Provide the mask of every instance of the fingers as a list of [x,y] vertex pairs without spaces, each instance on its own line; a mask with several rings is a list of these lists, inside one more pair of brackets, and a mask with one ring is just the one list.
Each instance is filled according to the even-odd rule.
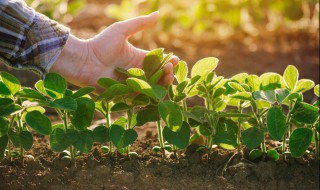
[[120,30],[123,31],[126,37],[129,37],[134,34],[138,32],[151,27],[156,23],[159,16],[159,11],[157,11],[145,16],[141,16],[123,21],[119,22],[118,25]]
[[165,86],[172,84],[174,80],[173,68],[174,68],[173,64],[170,62],[168,62],[164,67],[164,73],[160,80],[159,84]]
[[177,65],[180,60],[179,57],[178,57],[174,55],[170,58],[169,62],[171,62],[174,68],[176,65]]

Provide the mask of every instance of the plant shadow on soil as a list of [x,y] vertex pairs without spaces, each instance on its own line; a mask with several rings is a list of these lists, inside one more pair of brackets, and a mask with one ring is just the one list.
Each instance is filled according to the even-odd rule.
[[[319,165],[312,157],[292,158],[285,160],[282,158],[276,162],[269,160],[260,160],[255,163],[242,159],[236,155],[231,161],[222,176],[222,168],[234,153],[234,152],[217,148],[213,150],[209,161],[207,161],[207,155],[202,152],[196,151],[198,145],[192,144],[181,154],[179,160],[172,155],[168,155],[168,158],[162,159],[161,155],[152,151],[152,147],[158,144],[155,130],[152,129],[139,136],[142,137],[132,145],[131,150],[138,153],[138,157],[131,157],[131,160],[125,155],[116,154],[110,155],[99,152],[101,145],[96,144],[93,148],[90,154],[85,154],[78,157],[76,163],[76,167],[68,161],[59,159],[59,154],[51,151],[48,145],[48,139],[36,134],[34,148],[26,154],[32,154],[35,159],[31,158],[25,158],[23,165],[20,158],[15,159],[11,162],[5,159],[0,162],[0,190],[15,189],[98,189],[185,189],[300,189],[317,189],[319,186]],[[269,146],[274,145],[270,141]],[[246,156],[248,152],[246,150],[244,154]]]

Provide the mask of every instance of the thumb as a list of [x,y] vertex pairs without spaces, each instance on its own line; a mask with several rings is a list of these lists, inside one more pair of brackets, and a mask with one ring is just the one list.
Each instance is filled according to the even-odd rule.
[[136,17],[134,18],[119,22],[118,24],[120,24],[117,26],[121,27],[120,30],[123,31],[126,37],[129,37],[134,34],[138,32],[151,27],[156,23],[159,16],[159,10],[148,15]]

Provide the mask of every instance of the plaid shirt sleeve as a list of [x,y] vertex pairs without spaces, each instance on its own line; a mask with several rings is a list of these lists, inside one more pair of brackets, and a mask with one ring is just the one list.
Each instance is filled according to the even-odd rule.
[[47,74],[55,60],[57,59],[63,48],[69,36],[69,29],[39,13],[36,12],[25,4],[24,0],[0,0],[0,61],[8,65],[17,69],[23,69],[32,70],[41,75]]

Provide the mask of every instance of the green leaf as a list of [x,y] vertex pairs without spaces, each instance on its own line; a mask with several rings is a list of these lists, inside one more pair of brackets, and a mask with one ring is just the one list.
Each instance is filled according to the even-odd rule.
[[214,138],[214,143],[219,144],[225,144],[237,147],[237,135],[238,129],[237,125],[233,120],[229,119],[219,119],[219,121],[216,130],[216,134]]
[[125,111],[130,109],[130,105],[129,107],[126,103],[122,102],[117,102],[119,103],[116,103],[112,106],[111,111],[114,112]]
[[277,101],[275,91],[273,90],[269,90],[267,91],[259,91],[253,92],[253,95],[254,99],[259,100],[263,100],[267,101],[271,103],[275,103]]
[[79,98],[75,101],[77,101],[77,106],[78,104],[76,111],[71,113],[70,116],[71,123],[73,124],[75,128],[79,130],[83,130],[90,126],[90,125],[92,121],[95,108],[95,106],[94,102],[87,98]]
[[131,94],[133,92],[129,86],[122,84],[115,84],[105,90],[98,98],[99,99],[105,98],[106,99],[113,98],[117,96],[125,96]]
[[133,106],[145,106],[150,104],[150,98],[147,96],[143,94],[140,94],[135,97],[134,98],[132,101]]
[[275,150],[268,150],[267,152],[267,156],[273,160],[276,161],[278,161],[280,157],[279,153]]
[[164,71],[164,69],[159,69],[158,71],[149,78],[149,82],[155,84],[157,84],[163,75]]
[[59,74],[53,73],[49,73],[46,75],[43,85],[44,83],[44,87],[48,95],[53,98],[60,98],[64,97],[67,87],[67,83],[65,79],[61,76]]
[[40,80],[36,82],[35,87],[37,90],[39,92],[44,95],[48,95],[45,89],[44,85],[44,81]]
[[312,80],[306,79],[302,79],[298,81],[294,90],[294,92],[300,92],[302,93],[307,91],[313,88],[315,84]]
[[78,139],[73,143],[74,147],[75,147],[82,153],[86,153],[90,152],[93,144],[94,140],[93,132],[89,130],[82,130],[84,131],[79,131],[77,135],[78,135]]
[[283,103],[285,99],[289,96],[290,93],[289,90],[285,89],[276,89],[275,92],[276,98],[278,103],[279,102],[281,104]]
[[50,135],[50,145],[52,150],[56,152],[61,152],[68,148],[70,146],[77,140],[78,136],[76,131],[74,130],[68,130],[66,133],[63,129],[59,128],[55,128]]
[[0,81],[0,95],[7,96],[11,95],[11,91],[8,89],[4,83]]
[[39,133],[45,135],[49,135],[51,132],[51,122],[49,118],[38,111],[32,111],[26,114],[26,121],[29,126],[34,130]]
[[160,69],[163,58],[163,49],[161,48],[157,49],[155,49],[149,52],[145,57],[143,63],[143,69],[145,72],[146,77],[149,78],[158,70]]
[[108,128],[104,126],[98,126],[94,128],[93,133],[94,138],[94,142],[105,143],[109,141],[110,141],[110,139],[109,128]]
[[296,102],[295,106],[294,107],[292,118],[298,122],[304,123],[307,124],[314,124],[317,120],[319,115],[318,108],[306,103],[300,102]]
[[246,79],[247,86],[248,84],[251,89],[251,92],[258,91],[260,90],[261,79],[256,75],[249,75]]
[[242,132],[242,140],[246,147],[251,150],[259,146],[262,142],[264,138],[264,133],[259,128],[255,127],[252,127],[247,129]]
[[71,98],[76,99],[88,94],[94,91],[96,89],[93,87],[88,86],[86,87],[81,88],[71,95]]
[[158,107],[158,108],[160,115],[165,122],[169,129],[176,132],[177,131],[179,130],[182,124],[183,118],[181,110],[178,104],[175,103],[171,101],[163,101],[162,103],[161,101]]
[[9,89],[12,95],[16,94],[20,89],[21,87],[21,85],[18,79],[12,75],[6,72],[1,72],[0,75],[1,78],[6,87]]
[[9,129],[9,123],[8,119],[4,117],[0,117],[0,137],[1,137],[7,134]]
[[216,68],[218,64],[219,60],[217,58],[213,57],[208,57],[200,60],[195,63],[191,70],[191,78],[193,78],[197,76],[201,76],[201,77],[200,81],[204,80],[206,76]]
[[128,119],[122,116],[118,118],[114,121],[113,125],[118,125],[123,127],[124,129],[127,123],[128,123]]
[[163,130],[163,135],[165,139],[167,142],[176,146],[181,149],[182,149],[186,148],[189,144],[190,134],[190,127],[188,123],[184,122],[183,122],[181,127],[178,131],[174,132],[175,131],[170,130],[170,128],[166,126]]
[[1,99],[5,99],[4,98],[0,98],[0,117],[5,117],[14,113],[17,111],[21,110],[22,108],[20,106],[12,104],[8,105],[1,105]]
[[238,92],[238,93],[231,95],[230,98],[233,98],[243,100],[250,100],[251,98],[251,93],[249,92]]
[[293,131],[293,132],[290,136],[289,142],[289,146],[291,154],[294,157],[301,157],[305,152],[310,145],[312,140],[312,132],[310,129],[306,128],[297,128],[297,129]]
[[5,136],[0,136],[0,159],[1,161],[4,157],[5,151],[9,141],[9,139],[7,135],[3,135]]
[[231,79],[238,82],[240,84],[244,83],[246,80],[248,76],[248,74],[246,73],[240,73],[238,74],[233,76]]
[[283,76],[286,87],[291,91],[293,91],[295,87],[299,77],[299,73],[296,67],[292,65],[289,65],[285,70]]
[[35,90],[30,88],[25,88],[21,90],[14,95],[21,98],[27,98],[28,100],[35,101],[46,101],[46,96],[45,98],[42,94]]
[[177,78],[178,83],[180,83],[186,80],[187,79],[188,69],[187,63],[184,61],[179,61],[175,68],[174,67],[175,75],[176,80]]
[[319,89],[319,84],[317,84],[314,88],[314,93],[318,98],[319,96],[319,92],[320,94]]
[[228,85],[232,88],[240,92],[245,92],[246,91],[241,85],[241,84],[234,82],[228,82]]
[[138,137],[138,135],[136,131],[132,129],[125,130],[124,128],[118,125],[112,125],[110,131],[110,137],[113,144],[118,148],[124,148],[133,143]]
[[97,83],[102,87],[107,89],[108,88],[114,85],[115,84],[119,84],[119,82],[110,78],[101,78],[99,79],[98,79]]
[[152,91],[152,87],[146,82],[140,79],[134,78],[128,78],[126,81],[129,87],[131,87],[135,92],[139,92],[148,96],[154,99],[156,99],[156,97],[153,90]]
[[142,80],[146,80],[146,78],[145,74],[143,70],[138,68],[131,68],[127,70],[128,76],[131,77],[137,78]]
[[249,159],[253,161],[259,158],[263,155],[261,150],[257,149],[252,149],[249,154]]
[[49,103],[49,105],[50,107],[62,110],[69,111],[75,111],[77,108],[77,104],[76,100],[72,99],[74,98],[69,97],[65,97],[63,98],[57,99]]
[[23,131],[19,134],[21,146],[24,150],[28,151],[29,150],[30,150],[33,144],[33,138],[32,134],[28,131]]
[[165,98],[167,92],[165,88],[159,85],[155,84],[150,84],[150,86],[151,86],[155,96],[157,99],[161,100]]
[[281,76],[279,74],[275,73],[268,72],[270,73],[264,73],[264,74],[260,76],[261,82],[262,80],[261,85],[261,89],[265,91],[270,90],[274,90],[278,88],[281,88]]
[[286,119],[282,111],[278,106],[273,106],[275,107],[272,107],[268,110],[267,115],[266,122],[267,128],[272,138],[279,141],[282,140],[283,137],[286,132]]
[[157,121],[161,120],[160,119],[160,117],[159,112],[157,108],[150,108],[148,109],[142,110],[136,113],[136,122],[137,120],[136,126],[141,126],[148,122]]

